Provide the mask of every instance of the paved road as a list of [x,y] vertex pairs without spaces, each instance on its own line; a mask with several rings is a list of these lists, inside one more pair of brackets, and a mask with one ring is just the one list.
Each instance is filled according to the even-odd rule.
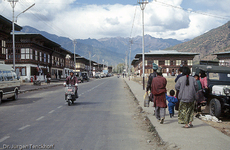
[[30,144],[37,146],[43,144],[48,147],[60,150],[120,150],[118,149],[127,150],[152,149],[150,145],[146,144],[146,140],[143,135],[145,134],[143,130],[139,129],[133,117],[134,109],[130,102],[133,100],[128,90],[124,87],[126,86],[123,80],[115,77],[111,77],[90,82],[79,85],[79,98],[75,104],[71,106],[67,105],[64,100],[64,90],[62,86],[21,94],[18,101],[4,102],[0,107],[0,149],[18,145],[31,146]]

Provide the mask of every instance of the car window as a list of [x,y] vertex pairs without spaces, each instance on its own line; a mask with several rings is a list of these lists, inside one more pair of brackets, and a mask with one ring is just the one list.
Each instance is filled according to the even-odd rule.
[[15,72],[12,72],[13,78],[13,79],[17,79],[17,76]]
[[8,81],[12,81],[13,79],[12,72],[11,71],[7,71],[7,75]]
[[3,75],[1,70],[0,72],[0,81],[4,81]]
[[230,82],[230,74],[226,73],[209,73],[209,78],[210,80],[223,81]]

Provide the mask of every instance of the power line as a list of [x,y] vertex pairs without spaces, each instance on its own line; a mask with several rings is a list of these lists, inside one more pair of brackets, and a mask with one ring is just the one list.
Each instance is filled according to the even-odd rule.
[[221,19],[228,20],[230,19],[229,17],[225,17],[212,14],[202,12],[196,11],[189,9],[188,9],[181,7],[173,5],[167,3],[161,2],[157,0],[154,0],[152,1],[160,4],[164,6],[170,7],[183,10],[188,12],[192,12],[198,14],[204,15],[207,16]]
[[[30,13],[37,18],[37,19],[41,21],[55,31],[61,34],[65,35],[71,39],[71,40],[75,39],[69,35],[64,31],[58,27],[53,24],[51,25],[46,22],[46,21],[36,14],[32,12]],[[24,8],[25,6],[23,3],[23,2],[18,3],[21,4]],[[50,20],[45,16],[44,14],[44,18],[48,20]],[[39,12],[36,8],[35,6],[34,10],[35,8],[37,12]]]

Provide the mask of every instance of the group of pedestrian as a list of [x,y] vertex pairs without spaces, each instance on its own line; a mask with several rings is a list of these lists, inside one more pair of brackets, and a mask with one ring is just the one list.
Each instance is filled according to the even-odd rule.
[[[155,112],[155,116],[162,125],[164,122],[166,112],[166,108],[168,107],[170,118],[174,117],[174,107],[178,104],[178,117],[178,123],[181,124],[186,124],[182,127],[184,128],[188,128],[193,127],[192,121],[193,122],[195,104],[197,91],[198,91],[198,83],[200,82],[201,84],[201,89],[203,85],[202,82],[206,83],[204,75],[201,78],[201,80],[204,79],[201,82],[198,74],[198,77],[194,76],[194,77],[190,75],[191,73],[190,69],[187,67],[180,67],[179,69],[179,73],[175,81],[176,96],[175,97],[175,92],[174,90],[170,90],[169,95],[167,95],[166,84],[167,86],[167,80],[162,75],[162,68],[157,66],[154,62],[153,64],[153,73],[150,74],[146,90],[150,90],[151,92],[152,97],[151,97],[154,104]],[[168,105],[167,106],[166,100],[168,101]]]

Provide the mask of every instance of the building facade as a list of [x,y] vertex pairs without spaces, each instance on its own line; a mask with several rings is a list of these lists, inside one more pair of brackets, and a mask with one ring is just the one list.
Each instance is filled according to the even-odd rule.
[[[144,61],[145,69],[145,74],[148,75],[153,72],[152,65],[152,63],[154,63],[162,67],[163,71],[163,75],[167,76],[168,75],[173,75],[178,73],[178,70],[181,65],[186,66],[187,66],[191,69],[193,64],[193,60],[196,54],[197,55],[199,54],[194,53],[183,52],[179,52],[175,50],[154,50],[156,51],[152,51],[145,53],[145,63]],[[143,71],[142,66],[143,65],[142,58],[142,54],[140,53],[141,54],[136,54],[135,58],[132,62],[132,64],[134,68],[135,74],[140,75],[142,75]]]
[[219,60],[219,66],[225,66],[230,67],[230,51],[225,52],[216,53],[213,55],[217,55],[217,59]]
[[[16,66],[15,64],[16,73],[20,75],[23,81],[24,80],[29,80],[32,78],[39,78],[39,80],[45,80],[47,74],[49,73],[53,79],[59,79],[65,77],[65,68],[69,68],[70,69],[74,67],[67,64],[65,62],[67,54],[71,54],[72,53],[64,49],[58,44],[50,40],[39,34],[35,34],[17,33],[15,36],[15,58]],[[13,64],[13,57],[12,42],[11,38],[7,41],[6,56],[6,61],[5,59],[6,64]],[[74,65],[73,64],[73,60],[70,60],[70,64]]]
[[[5,63],[6,55],[6,42],[8,38],[12,37],[12,35],[10,34],[12,30],[12,22],[4,17],[0,15],[0,64],[4,64]],[[16,24],[15,25],[15,31],[19,31],[23,28],[21,27]]]

